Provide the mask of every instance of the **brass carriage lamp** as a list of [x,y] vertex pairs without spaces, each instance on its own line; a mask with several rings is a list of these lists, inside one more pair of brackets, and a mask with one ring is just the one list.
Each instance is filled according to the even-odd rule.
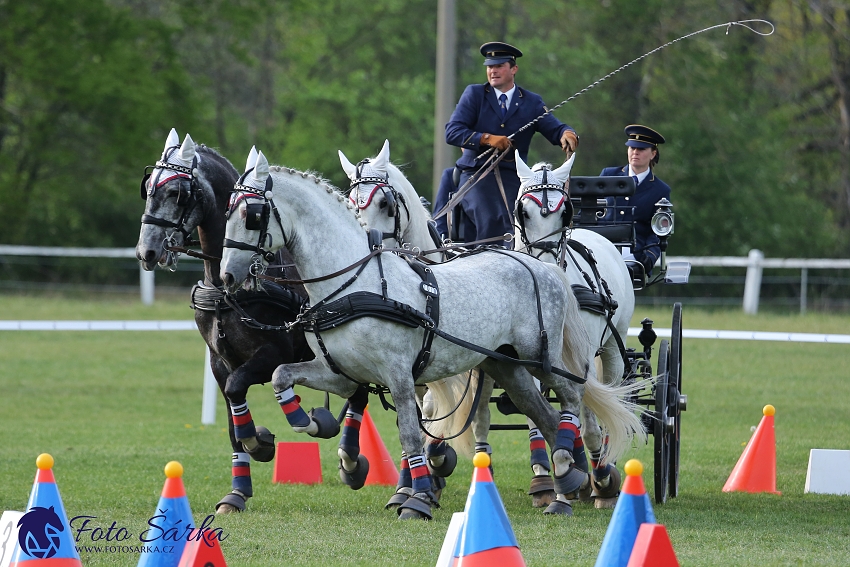
[[655,204],[657,210],[652,219],[651,224],[651,228],[656,235],[663,239],[670,235],[674,232],[674,215],[672,212],[672,203],[665,198],[663,198]]

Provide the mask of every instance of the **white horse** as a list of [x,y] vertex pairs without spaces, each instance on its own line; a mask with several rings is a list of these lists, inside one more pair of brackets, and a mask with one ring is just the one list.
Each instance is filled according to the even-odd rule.
[[[575,159],[575,154],[560,167],[554,170],[549,164],[539,163],[530,169],[517,154],[517,170],[521,183],[515,210],[515,240],[523,244],[527,252],[546,262],[562,264],[574,289],[580,289],[590,300],[589,309],[582,309],[582,319],[592,339],[598,342],[603,382],[614,387],[622,382],[625,368],[624,342],[635,305],[634,293],[629,273],[618,249],[607,239],[592,231],[581,229],[568,230],[572,220],[573,209],[565,186]],[[594,450],[600,441],[590,436],[597,435],[598,428],[590,426],[595,417],[588,413],[586,420],[589,426],[585,437],[591,457],[595,503],[598,508],[614,507],[620,484],[620,476],[616,468],[605,463],[603,454]]]
[[[302,277],[312,306],[301,318],[311,347],[318,355],[315,361],[279,366],[273,377],[274,390],[284,397],[297,384],[349,397],[360,382],[387,385],[397,408],[400,441],[411,473],[413,494],[399,508],[400,517],[431,517],[430,477],[422,450],[413,384],[428,383],[480,366],[503,385],[519,408],[537,422],[551,447],[556,477],[566,484],[576,481],[571,466],[575,426],[582,398],[608,427],[613,447],[628,446],[630,437],[642,427],[632,408],[622,402],[616,391],[590,379],[582,384],[582,377],[594,373],[585,354],[593,351],[562,269],[509,251],[482,251],[462,260],[432,266],[420,277],[403,258],[369,246],[364,222],[352,210],[344,195],[315,175],[269,165],[261,153],[254,169],[235,190],[227,226],[221,273],[226,289],[236,291],[254,265],[258,250],[287,246]],[[554,390],[563,408],[560,415],[541,397],[527,368]],[[580,354],[565,348],[564,335],[580,335],[569,342],[574,344],[583,338],[587,346]],[[248,204],[259,204],[267,212],[248,219]],[[429,349],[419,349],[419,344],[427,344],[429,331],[436,335]],[[519,360],[522,364],[497,363],[496,359]],[[252,223],[265,217],[259,228]]]
[[[402,172],[390,162],[389,142],[387,140],[378,155],[353,165],[343,153],[339,152],[341,164],[352,183],[350,199],[370,227],[378,229],[397,246],[415,247],[424,250],[434,246],[428,226],[429,214],[424,208],[418,206],[419,196]],[[529,491],[535,507],[547,506],[554,496],[545,449],[540,447],[542,440],[535,424],[529,419],[532,470],[535,474]],[[603,433],[591,411],[587,417],[584,437],[595,463],[604,473],[596,484],[602,484],[606,489],[597,491],[601,496],[596,499],[598,507],[605,501],[604,496],[613,491],[615,497],[619,487],[619,478],[616,468],[606,469],[606,459],[603,453]],[[489,451],[487,440],[490,424],[489,399],[493,389],[493,379],[487,379],[484,385],[484,391],[473,426],[477,449]],[[626,303],[616,322],[624,337],[634,306],[634,297],[630,285],[625,291],[615,286],[616,296]],[[605,379],[608,384],[620,384],[623,370],[623,360],[615,346],[615,353],[619,358],[608,363],[608,357],[604,358],[606,375],[616,375],[616,379]],[[591,338],[601,337],[605,329],[605,318],[588,317],[588,313],[582,310],[582,318],[591,332]],[[599,247],[607,261],[610,247],[619,259],[616,249],[606,239],[601,242],[592,239],[598,235],[591,234],[590,243]],[[587,284],[574,265],[567,273],[572,284]],[[556,503],[547,508],[546,513],[569,513],[564,505]],[[623,396],[630,394],[634,388],[628,387],[620,391]],[[609,470],[614,470],[615,483],[609,481]],[[441,257],[437,252],[428,256],[437,262]],[[582,453],[577,458],[587,470]],[[586,494],[590,494],[591,486],[585,480]],[[605,275],[611,278],[611,270],[606,270]],[[637,434],[645,435],[641,428]]]

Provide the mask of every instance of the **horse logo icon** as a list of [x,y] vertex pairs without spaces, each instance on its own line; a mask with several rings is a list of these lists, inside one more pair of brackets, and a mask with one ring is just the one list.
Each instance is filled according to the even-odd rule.
[[59,550],[61,539],[60,533],[65,529],[62,521],[55,511],[53,505],[48,508],[34,506],[18,522],[19,531],[18,538],[21,549],[29,556],[38,559],[46,559],[55,556]]

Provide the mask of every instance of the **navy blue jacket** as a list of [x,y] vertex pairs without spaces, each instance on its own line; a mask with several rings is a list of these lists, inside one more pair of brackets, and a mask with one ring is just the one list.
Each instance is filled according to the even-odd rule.
[[[631,209],[618,209],[618,222],[634,222],[635,228],[636,243],[635,258],[649,268],[660,258],[660,240],[651,229],[651,220],[657,208],[655,204],[663,198],[670,199],[671,193],[670,187],[656,176],[653,171],[651,171],[638,186],[633,197],[617,197],[617,207],[634,207],[633,214]],[[609,167],[602,170],[600,176],[628,176],[628,165],[621,167]]]
[[[446,143],[462,148],[463,153],[456,163],[461,171],[460,180],[461,188],[486,159],[478,163],[475,157],[490,148],[479,144],[483,133],[506,136],[516,133],[519,129],[544,114],[547,110],[541,96],[517,86],[504,120],[493,88],[488,83],[470,85],[464,91],[446,127]],[[506,207],[493,172],[482,179],[460,200],[463,211],[463,239],[467,242],[513,233],[513,209],[520,183],[517,174],[513,149],[518,149],[522,159],[526,161],[531,140],[535,132],[539,132],[554,145],[560,145],[560,139],[564,132],[570,128],[549,114],[512,139],[513,148],[500,162],[498,170],[505,189]]]

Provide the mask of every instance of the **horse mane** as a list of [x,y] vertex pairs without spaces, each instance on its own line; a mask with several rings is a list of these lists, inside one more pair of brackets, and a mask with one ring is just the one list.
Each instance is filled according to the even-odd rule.
[[236,172],[238,177],[238,171],[232,163],[217,150],[203,144],[196,144],[196,151],[204,155],[204,157],[210,157],[220,162],[228,168]]
[[354,215],[361,227],[368,230],[368,226],[357,210],[347,197],[340,192],[338,188],[333,185],[326,179],[317,173],[312,171],[301,171],[291,168],[280,166],[275,166],[269,165],[269,172],[287,173],[294,176],[296,175],[305,179],[309,179],[324,189],[330,194],[335,196],[337,201],[341,203]]

